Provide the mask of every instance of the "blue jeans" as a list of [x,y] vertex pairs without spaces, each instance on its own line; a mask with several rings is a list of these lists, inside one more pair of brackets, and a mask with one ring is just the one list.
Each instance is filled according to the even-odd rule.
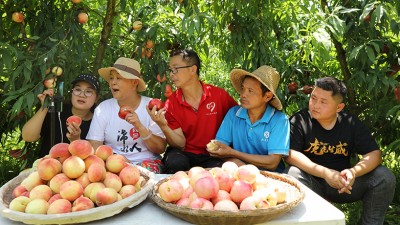
[[386,211],[393,198],[396,185],[396,179],[394,175],[390,170],[383,166],[379,166],[369,173],[356,178],[352,188],[351,194],[339,194],[337,189],[330,187],[324,179],[312,176],[297,168],[298,167],[291,166],[285,170],[286,173],[294,177],[325,199],[332,202],[339,203],[348,203],[361,200],[363,204],[363,212],[359,224],[366,225],[383,225]]

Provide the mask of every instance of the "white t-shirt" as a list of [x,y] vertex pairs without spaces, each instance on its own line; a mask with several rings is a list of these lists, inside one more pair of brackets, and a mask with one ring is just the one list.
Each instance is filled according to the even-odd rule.
[[[141,138],[139,133],[134,126],[118,116],[120,108],[116,99],[112,98],[102,102],[96,107],[89,131],[86,138],[88,140],[100,141],[107,145],[111,146],[114,152],[118,154],[123,155],[134,164],[139,163],[147,159],[160,159],[161,155],[150,152]],[[142,124],[146,127],[155,135],[165,138],[165,136],[159,126],[154,122],[146,111],[146,107],[151,99],[151,98],[145,96],[141,96],[141,102],[135,112],[138,116]]]

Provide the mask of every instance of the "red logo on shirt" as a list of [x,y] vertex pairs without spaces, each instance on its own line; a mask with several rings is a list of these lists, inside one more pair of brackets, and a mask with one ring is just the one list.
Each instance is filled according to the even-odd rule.
[[139,132],[134,128],[133,127],[130,131],[130,136],[135,140],[139,138],[140,136]]
[[212,113],[215,107],[215,102],[211,102],[209,103],[208,103],[206,107],[208,108],[206,109],[209,109]]

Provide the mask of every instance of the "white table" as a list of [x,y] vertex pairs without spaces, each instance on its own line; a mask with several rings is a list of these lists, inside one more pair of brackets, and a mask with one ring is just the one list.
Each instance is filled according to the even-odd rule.
[[[262,224],[273,225],[289,225],[293,224],[308,225],[345,225],[345,215],[333,205],[303,185],[305,192],[305,198],[296,208],[276,219]],[[159,208],[149,197],[145,201],[131,209],[115,216],[104,219],[91,222],[84,224],[91,225],[133,225],[131,224],[140,225],[153,225],[157,224],[166,225],[186,225],[190,223],[180,219]],[[0,217],[0,224],[22,225],[23,223],[13,221],[4,217]],[[156,175],[156,179],[164,178],[167,175]]]

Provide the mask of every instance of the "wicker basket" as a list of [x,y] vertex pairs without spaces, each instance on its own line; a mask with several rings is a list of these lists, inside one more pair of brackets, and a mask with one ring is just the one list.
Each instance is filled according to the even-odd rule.
[[304,198],[304,191],[296,180],[288,176],[280,175],[273,173],[262,171],[261,173],[268,178],[269,182],[275,183],[287,189],[287,195],[286,202],[266,209],[248,210],[243,210],[236,212],[192,209],[187,207],[177,206],[176,204],[164,202],[158,195],[158,188],[162,183],[167,181],[170,177],[160,180],[155,186],[150,196],[153,201],[160,207],[166,211],[178,217],[191,223],[203,225],[215,224],[222,225],[231,225],[254,224],[265,222],[276,218],[295,208]]
[[151,191],[155,183],[154,174],[142,167],[136,166],[139,169],[140,173],[146,180],[142,183],[142,189],[138,192],[126,198],[112,204],[81,211],[61,214],[47,215],[30,214],[14,211],[7,208],[12,199],[12,192],[15,187],[21,183],[23,179],[29,175],[32,171],[23,173],[14,178],[0,188],[0,214],[5,217],[9,218],[11,220],[22,222],[26,224],[67,224],[82,223],[106,218],[127,210],[139,204],[146,199],[148,195]]

